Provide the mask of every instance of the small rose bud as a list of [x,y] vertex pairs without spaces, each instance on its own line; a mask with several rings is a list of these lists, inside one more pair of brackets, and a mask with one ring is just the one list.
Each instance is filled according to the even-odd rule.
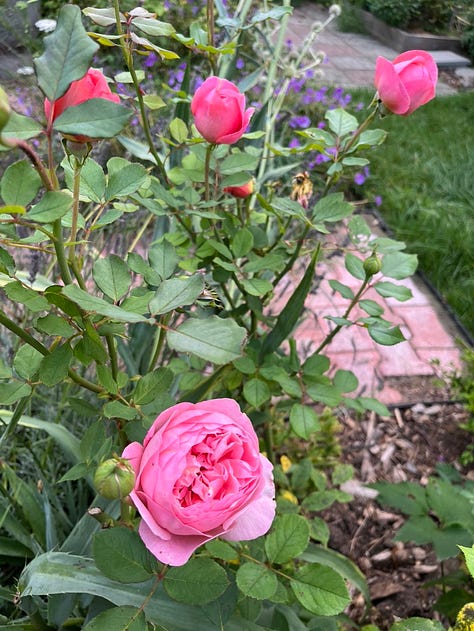
[[381,259],[377,256],[374,251],[363,263],[363,268],[365,272],[367,277],[371,277],[381,271],[382,265]]
[[252,194],[254,190],[254,183],[253,179],[243,185],[239,186],[229,186],[222,189],[227,193],[237,198],[245,198]]
[[135,482],[135,473],[133,468],[128,461],[122,458],[115,457],[102,462],[98,467],[94,476],[94,485],[99,494],[108,499],[123,499],[133,490]]

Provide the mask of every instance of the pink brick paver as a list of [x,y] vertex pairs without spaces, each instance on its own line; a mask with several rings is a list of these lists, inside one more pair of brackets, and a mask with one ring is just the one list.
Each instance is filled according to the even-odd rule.
[[[384,299],[372,288],[363,296],[376,301],[384,310],[383,318],[400,327],[406,340],[394,346],[382,346],[373,341],[364,327],[355,325],[343,328],[321,352],[329,357],[331,364],[331,375],[338,369],[352,370],[360,382],[355,394],[374,397],[388,405],[406,404],[403,394],[395,385],[400,378],[433,377],[437,370],[449,372],[462,367],[461,354],[456,341],[459,334],[454,324],[430,291],[417,276],[400,282],[377,275],[373,282],[381,279],[407,286],[411,289],[413,296],[409,301],[399,302],[392,298]],[[301,320],[294,332],[298,350],[302,360],[314,353],[324,338],[335,326],[326,316],[342,316],[350,302],[331,288],[328,281],[336,278],[356,291],[361,282],[350,275],[345,268],[343,256],[337,255],[318,264],[313,290],[307,297]],[[270,313],[277,315],[287,302],[304,272],[304,260],[299,267],[281,281],[269,309]],[[354,320],[367,314],[356,306],[350,314],[350,319]],[[432,364],[437,361],[436,371]]]

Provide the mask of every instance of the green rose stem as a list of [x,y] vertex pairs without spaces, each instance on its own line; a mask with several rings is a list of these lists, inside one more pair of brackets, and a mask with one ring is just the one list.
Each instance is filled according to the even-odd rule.
[[160,320],[159,324],[155,332],[152,351],[149,363],[147,372],[151,372],[154,368],[160,356],[166,338],[166,334],[167,326],[171,317],[171,313],[163,315]]
[[72,266],[75,259],[75,244],[77,233],[77,228],[79,211],[80,197],[80,189],[82,165],[82,161],[72,154],[72,159],[74,163],[73,172],[73,193],[72,216],[69,251],[69,261]]
[[205,190],[205,200],[207,203],[210,199],[210,164],[212,153],[216,146],[215,144],[208,144],[206,151],[205,158],[204,172]]
[[214,0],[207,0],[206,7],[206,15],[208,35],[208,45],[214,48],[215,35],[215,31],[214,8]]
[[[28,143],[20,139],[16,139],[4,140],[3,143],[13,148],[16,147],[23,151],[30,160],[41,179],[46,190],[49,191],[54,191],[58,189],[58,183],[55,175],[51,168],[48,170],[38,155]],[[62,280],[67,284],[71,284],[72,280],[65,254],[63,237],[61,224],[61,220],[59,219],[53,223],[53,243]]]
[[[9,319],[1,310],[0,313],[0,325],[2,325],[9,330],[26,343],[40,352],[44,356],[50,355],[50,351],[42,344],[14,322]],[[68,372],[69,377],[76,383],[89,390],[99,394],[106,394],[106,391],[101,387],[80,376],[71,369],[69,369]]]
[[[364,130],[365,131],[371,123],[380,109],[380,103],[374,98],[369,106],[373,108],[367,117],[359,126],[339,152],[334,157],[334,164],[341,161],[350,151],[357,141]],[[327,180],[325,186],[322,196],[326,195],[331,185],[335,175],[331,175]]]
[[[351,302],[342,317],[345,319],[347,318],[352,310],[359,300],[361,296],[367,288],[370,278],[373,274],[366,274],[366,277],[363,282],[361,286],[351,301]],[[343,325],[337,325],[325,338],[314,352],[314,354],[319,354],[323,348],[324,348],[330,343],[337,333],[341,330]]]
[[167,184],[169,183],[165,168],[163,163],[155,148],[148,119],[142,92],[133,63],[133,58],[131,49],[126,45],[126,38],[122,26],[120,15],[120,11],[119,0],[114,0],[114,8],[117,32],[120,37],[120,44],[125,62],[133,82],[141,116],[142,127],[151,153],[154,159],[163,183]]

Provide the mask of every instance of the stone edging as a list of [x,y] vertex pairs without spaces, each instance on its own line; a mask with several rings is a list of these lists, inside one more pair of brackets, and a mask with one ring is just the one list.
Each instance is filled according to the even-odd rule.
[[399,52],[420,49],[429,51],[444,50],[460,54],[463,52],[458,38],[450,36],[441,36],[429,34],[410,33],[388,25],[384,22],[367,11],[361,10],[361,16],[366,29],[373,36]]

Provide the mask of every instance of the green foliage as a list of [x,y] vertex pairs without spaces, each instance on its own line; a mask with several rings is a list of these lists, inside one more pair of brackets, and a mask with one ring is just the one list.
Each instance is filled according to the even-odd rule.
[[[284,57],[282,41],[273,45],[270,32],[280,20],[284,28],[291,8],[288,4],[247,14],[246,2],[239,12],[217,1],[215,23],[211,12],[189,24],[189,37],[141,7],[124,15],[109,6],[89,7],[83,11],[95,32],[86,32],[78,5],[61,7],[56,30],[45,38],[45,50],[35,63],[40,91],[53,102],[87,71],[100,45],[120,54],[125,65],[114,77],[131,88],[120,104],[97,97],[67,108],[51,125],[9,112],[0,93],[2,148],[29,158],[12,162],[1,177],[0,249],[1,323],[5,343],[0,362],[0,418],[4,426],[0,507],[0,555],[9,561],[4,584],[19,593],[18,611],[7,605],[8,627],[31,618],[37,627],[144,629],[151,625],[172,630],[265,629],[274,623],[280,628],[304,629],[311,618],[326,617],[330,627],[350,603],[349,585],[370,602],[366,581],[353,562],[328,548],[329,530],[319,513],[334,503],[352,500],[340,486],[352,477],[352,468],[339,465],[337,405],[387,414],[386,406],[358,394],[358,380],[349,370],[333,370],[323,351],[343,327],[360,327],[381,344],[393,345],[404,337],[384,316],[384,310],[367,292],[407,301],[410,291],[385,279],[403,280],[415,271],[417,258],[404,252],[404,244],[374,237],[337,186],[343,178],[369,162],[362,154],[386,140],[384,131],[366,129],[378,113],[377,103],[363,123],[340,107],[326,113],[327,129],[310,127],[300,132],[301,147],[291,149],[274,125],[283,109],[290,73],[278,93],[277,63]],[[116,469],[122,450],[133,441],[141,442],[159,413],[178,402],[197,402],[212,398],[234,398],[249,417],[274,469],[278,511],[270,532],[256,540],[237,542],[217,539],[232,528],[232,510],[211,533],[212,539],[181,567],[162,566],[144,545],[139,515],[127,496],[133,472],[128,468],[125,492]],[[207,145],[192,126],[186,89],[156,98],[142,87],[145,75],[136,69],[136,58],[156,55],[164,66],[189,52],[199,72],[230,76],[238,47],[254,30],[264,41],[269,60],[246,79],[249,85],[267,75],[262,108],[254,117],[252,131],[238,144]],[[343,316],[327,314],[333,327],[314,353],[302,361],[293,336],[315,284],[316,264],[332,240],[331,229],[348,220],[348,244],[345,262],[356,288],[332,280],[331,287],[346,302]],[[301,203],[276,183],[301,165],[316,150],[329,157],[315,199]],[[303,263],[305,269],[284,305],[274,306],[282,283]],[[243,185],[253,176],[256,195],[243,200],[227,196],[224,187]],[[199,529],[183,522],[172,535],[199,537]],[[103,157],[97,139],[118,137],[106,146],[112,157]],[[435,487],[428,500],[446,521]],[[139,133],[127,124],[133,112],[137,114]],[[100,476],[104,470],[112,477],[112,491]],[[94,495],[93,480],[104,497]],[[160,2],[156,14],[167,16]],[[364,315],[354,315],[359,304]]]
[[369,11],[383,21],[392,26],[410,30],[419,28],[432,33],[446,32],[451,29],[454,15],[458,8],[457,3],[450,0],[411,0],[401,3],[394,0],[366,0],[366,4]]
[[396,539],[402,541],[413,541],[419,544],[432,544],[438,559],[443,560],[456,555],[458,551],[457,546],[462,540],[464,546],[472,542],[474,535],[472,527],[472,497],[473,489],[471,485],[462,486],[452,483],[449,479],[437,478],[431,478],[425,488],[416,483],[404,482],[395,484],[382,482],[370,485],[378,491],[377,501],[384,505],[388,505],[401,511],[410,516],[397,533]]
[[[459,426],[471,434],[474,434],[474,350],[467,345],[462,348],[462,354],[463,366],[461,371],[448,376],[449,382],[455,393],[461,400],[469,415],[466,421]],[[466,448],[460,456],[460,461],[462,465],[466,466],[474,462],[474,445],[468,444]]]
[[420,0],[411,0],[408,2],[400,2],[397,0],[367,0],[367,5],[370,12],[383,21],[392,26],[406,29],[410,24],[418,15]]

